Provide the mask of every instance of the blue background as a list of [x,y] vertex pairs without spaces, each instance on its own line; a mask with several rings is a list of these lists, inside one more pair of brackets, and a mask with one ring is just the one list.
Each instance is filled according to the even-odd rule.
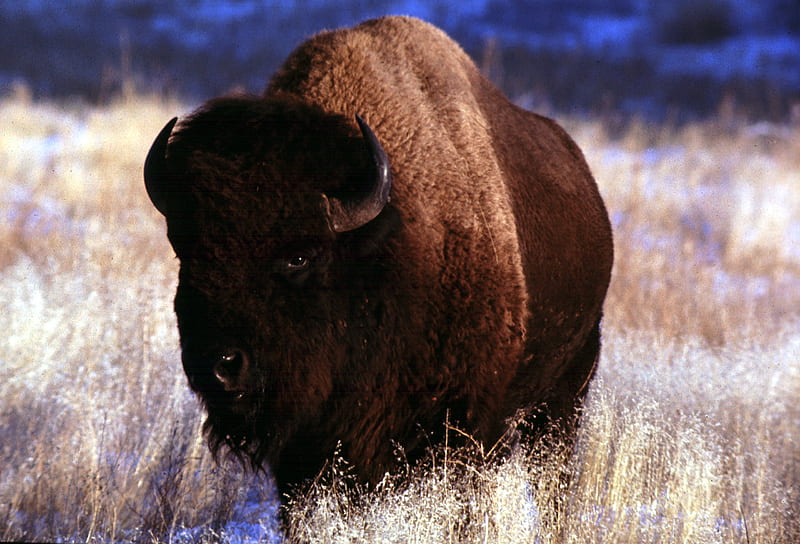
[[783,119],[800,100],[800,0],[679,0],[664,2],[653,0],[475,0],[458,2],[398,0],[223,1],[215,0],[78,0],[55,2],[51,0],[0,0],[0,90],[24,82],[37,97],[79,96],[94,102],[114,97],[126,81],[140,91],[175,94],[195,102],[236,88],[260,93],[270,75],[297,44],[318,30],[351,24],[388,13],[417,15],[443,28],[454,37],[505,92],[525,106],[552,111],[643,117],[653,119],[688,119],[711,115],[726,98],[752,117]]

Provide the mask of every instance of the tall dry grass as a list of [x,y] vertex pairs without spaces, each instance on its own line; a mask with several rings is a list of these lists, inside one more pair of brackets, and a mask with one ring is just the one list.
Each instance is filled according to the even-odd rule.
[[167,116],[186,109],[178,103],[129,98],[104,109],[30,102],[24,92],[0,102],[0,200],[2,207],[0,226],[0,329],[4,334],[0,347],[0,540],[53,541],[58,539],[106,541],[168,539],[185,526],[217,532],[245,502],[248,477],[214,465],[200,438],[201,413],[198,404],[188,393],[180,364],[175,322],[170,305],[178,268],[163,234],[163,225],[142,191],[141,164],[148,147],[148,137]]
[[171,305],[177,269],[160,217],[149,205],[141,180],[141,164],[152,138],[168,118],[189,108],[177,102],[131,95],[105,107],[35,102],[22,90],[0,101],[0,357],[0,540],[154,541],[415,542],[695,542],[790,543],[800,540],[800,409],[795,402],[800,388],[800,141],[797,127],[712,122],[673,129],[634,123],[620,136],[610,137],[602,121],[564,121],[584,149],[606,200],[615,225],[616,265],[606,308],[603,354],[598,379],[591,385],[575,455],[554,437],[533,447],[517,447],[505,459],[486,452],[441,452],[405,479],[389,478],[370,494],[349,488],[345,466],[336,463],[318,485],[293,500],[285,536],[276,529],[274,492],[266,479],[211,460],[199,435],[202,415],[183,378]]

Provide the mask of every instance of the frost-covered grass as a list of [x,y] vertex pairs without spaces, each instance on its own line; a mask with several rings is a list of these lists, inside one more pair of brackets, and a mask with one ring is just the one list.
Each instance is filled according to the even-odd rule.
[[101,108],[32,101],[23,90],[0,101],[0,369],[0,540],[136,541],[495,542],[695,542],[788,543],[800,540],[800,405],[800,148],[799,127],[712,122],[675,129],[634,124],[613,138],[602,121],[564,121],[584,149],[606,199],[615,226],[616,265],[606,309],[603,354],[598,378],[591,386],[575,456],[555,438],[500,459],[487,452],[443,452],[405,479],[390,479],[370,494],[347,490],[343,466],[336,464],[316,487],[292,501],[286,535],[277,530],[275,494],[267,477],[243,473],[234,465],[213,463],[200,437],[201,410],[189,392],[181,368],[171,304],[178,266],[164,235],[163,220],[146,200],[140,168],[151,140],[169,116],[191,109],[182,103],[132,95]]

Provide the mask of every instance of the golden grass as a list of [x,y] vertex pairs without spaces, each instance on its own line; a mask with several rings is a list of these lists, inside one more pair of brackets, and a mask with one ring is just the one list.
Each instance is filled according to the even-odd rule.
[[[790,543],[800,540],[800,407],[800,176],[799,127],[710,123],[671,129],[634,123],[621,137],[611,138],[601,121],[565,120],[593,168],[615,224],[616,262],[607,307],[600,372],[590,391],[575,456],[554,438],[532,448],[518,447],[502,462],[463,452],[441,453],[405,480],[389,478],[371,494],[347,490],[341,464],[292,504],[285,539],[291,542],[695,542]],[[277,539],[272,490],[263,478],[212,462],[199,435],[202,414],[182,375],[171,303],[178,269],[159,216],[146,199],[140,168],[152,138],[168,118],[190,109],[179,102],[132,95],[102,108],[31,101],[23,89],[0,103],[0,326],[0,540],[163,541]]]

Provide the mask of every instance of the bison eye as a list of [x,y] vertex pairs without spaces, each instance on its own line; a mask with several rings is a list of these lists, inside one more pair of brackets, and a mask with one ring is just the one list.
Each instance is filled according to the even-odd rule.
[[297,271],[305,269],[309,266],[310,260],[308,257],[301,255],[296,255],[291,257],[287,260],[286,265],[288,270]]
[[317,264],[318,249],[311,247],[304,247],[302,248],[294,248],[287,251],[273,261],[272,273],[288,282],[292,285],[298,287],[302,286],[308,280]]

